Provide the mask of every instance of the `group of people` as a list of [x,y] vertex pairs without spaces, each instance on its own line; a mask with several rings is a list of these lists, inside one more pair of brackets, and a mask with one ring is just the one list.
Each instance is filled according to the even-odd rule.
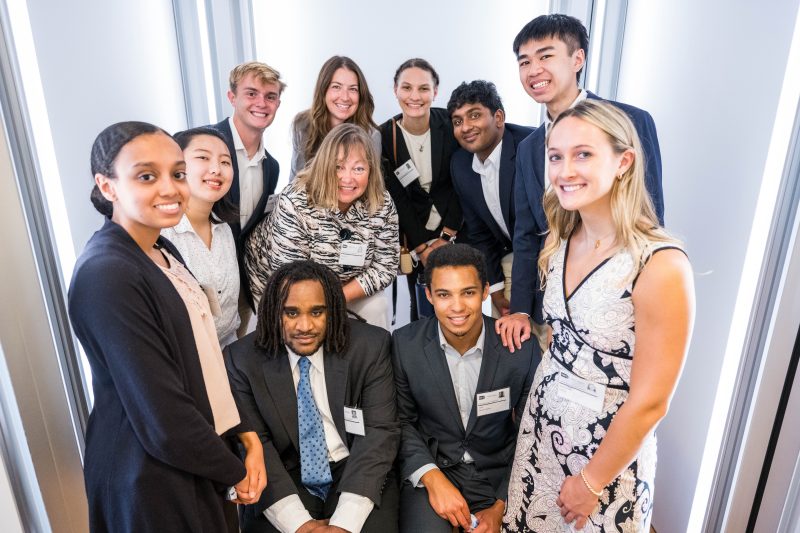
[[[478,80],[457,86],[444,109],[431,107],[438,91],[439,75],[425,59],[408,59],[395,71],[394,88],[401,112],[379,126],[373,120],[374,103],[362,71],[351,59],[334,55],[320,70],[310,108],[294,118],[290,184],[276,195],[279,164],[265,149],[262,135],[277,113],[285,85],[276,69],[255,61],[236,66],[230,75],[231,118],[171,135],[152,124],[123,121],[99,133],[91,152],[92,203],[107,219],[79,257],[70,287],[69,310],[74,330],[91,363],[95,401],[86,435],[85,475],[92,531],[394,532],[648,531],[652,514],[656,452],[655,428],[666,413],[687,353],[694,309],[691,267],[680,242],[664,231],[660,152],[653,118],[640,108],[601,99],[578,86],[588,47],[587,31],[578,19],[558,14],[537,17],[524,26],[512,43],[524,91],[547,108],[547,120],[536,129],[508,123],[494,83]],[[390,287],[402,271],[408,280],[412,322],[390,333]],[[491,300],[492,318],[481,312],[485,300]]]

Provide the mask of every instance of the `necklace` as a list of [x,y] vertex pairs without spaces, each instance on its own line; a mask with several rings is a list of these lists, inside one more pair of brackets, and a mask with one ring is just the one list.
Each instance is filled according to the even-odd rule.
[[[616,230],[615,230],[597,239],[595,239],[593,248],[595,250],[599,249],[603,240],[607,239],[607,238],[616,234]],[[589,237],[588,233],[586,233],[586,237],[587,241],[591,240]]]
[[[415,135],[409,132],[404,127],[403,130],[407,135],[407,138],[412,147],[417,149],[420,153],[424,152],[425,143],[430,135],[430,128],[422,135]],[[416,140],[421,139],[418,146]]]

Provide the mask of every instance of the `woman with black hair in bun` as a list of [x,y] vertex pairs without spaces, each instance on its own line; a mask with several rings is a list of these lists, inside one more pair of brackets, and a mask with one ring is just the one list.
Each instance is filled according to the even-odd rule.
[[218,532],[227,530],[223,507],[225,496],[239,503],[255,503],[266,483],[261,445],[253,432],[241,436],[249,452],[244,466],[220,436],[245,430],[232,396],[207,300],[195,279],[183,265],[176,249],[158,233],[180,221],[189,194],[185,179],[185,162],[178,144],[160,128],[141,122],[122,122],[101,131],[92,148],[91,164],[95,185],[90,199],[107,218],[102,228],[92,236],[76,265],[69,293],[69,317],[91,365],[95,401],[87,429],[84,471],[92,532]]

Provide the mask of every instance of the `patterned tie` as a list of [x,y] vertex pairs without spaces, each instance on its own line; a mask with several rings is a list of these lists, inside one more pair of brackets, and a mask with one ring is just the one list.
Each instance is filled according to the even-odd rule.
[[332,481],[332,477],[327,457],[327,446],[325,438],[322,419],[313,398],[310,383],[309,372],[310,362],[307,357],[299,357],[300,376],[297,393],[300,449],[301,461],[301,479],[303,484],[311,494],[325,501]]

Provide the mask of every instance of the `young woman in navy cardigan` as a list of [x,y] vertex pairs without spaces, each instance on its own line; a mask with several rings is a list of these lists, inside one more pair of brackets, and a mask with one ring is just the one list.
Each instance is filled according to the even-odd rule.
[[90,198],[97,209],[108,217],[102,228],[93,235],[76,265],[69,293],[69,314],[77,336],[90,360],[95,401],[86,434],[85,479],[92,532],[216,532],[228,530],[223,509],[225,495],[241,503],[256,502],[266,483],[262,449],[254,433],[239,435],[249,452],[244,465],[220,436],[245,430],[233,402],[208,305],[200,286],[183,266],[177,250],[159,235],[161,229],[179,222],[188,193],[182,151],[168,133],[150,124],[126,121],[106,128],[97,138],[92,149],[91,164],[96,183]]

